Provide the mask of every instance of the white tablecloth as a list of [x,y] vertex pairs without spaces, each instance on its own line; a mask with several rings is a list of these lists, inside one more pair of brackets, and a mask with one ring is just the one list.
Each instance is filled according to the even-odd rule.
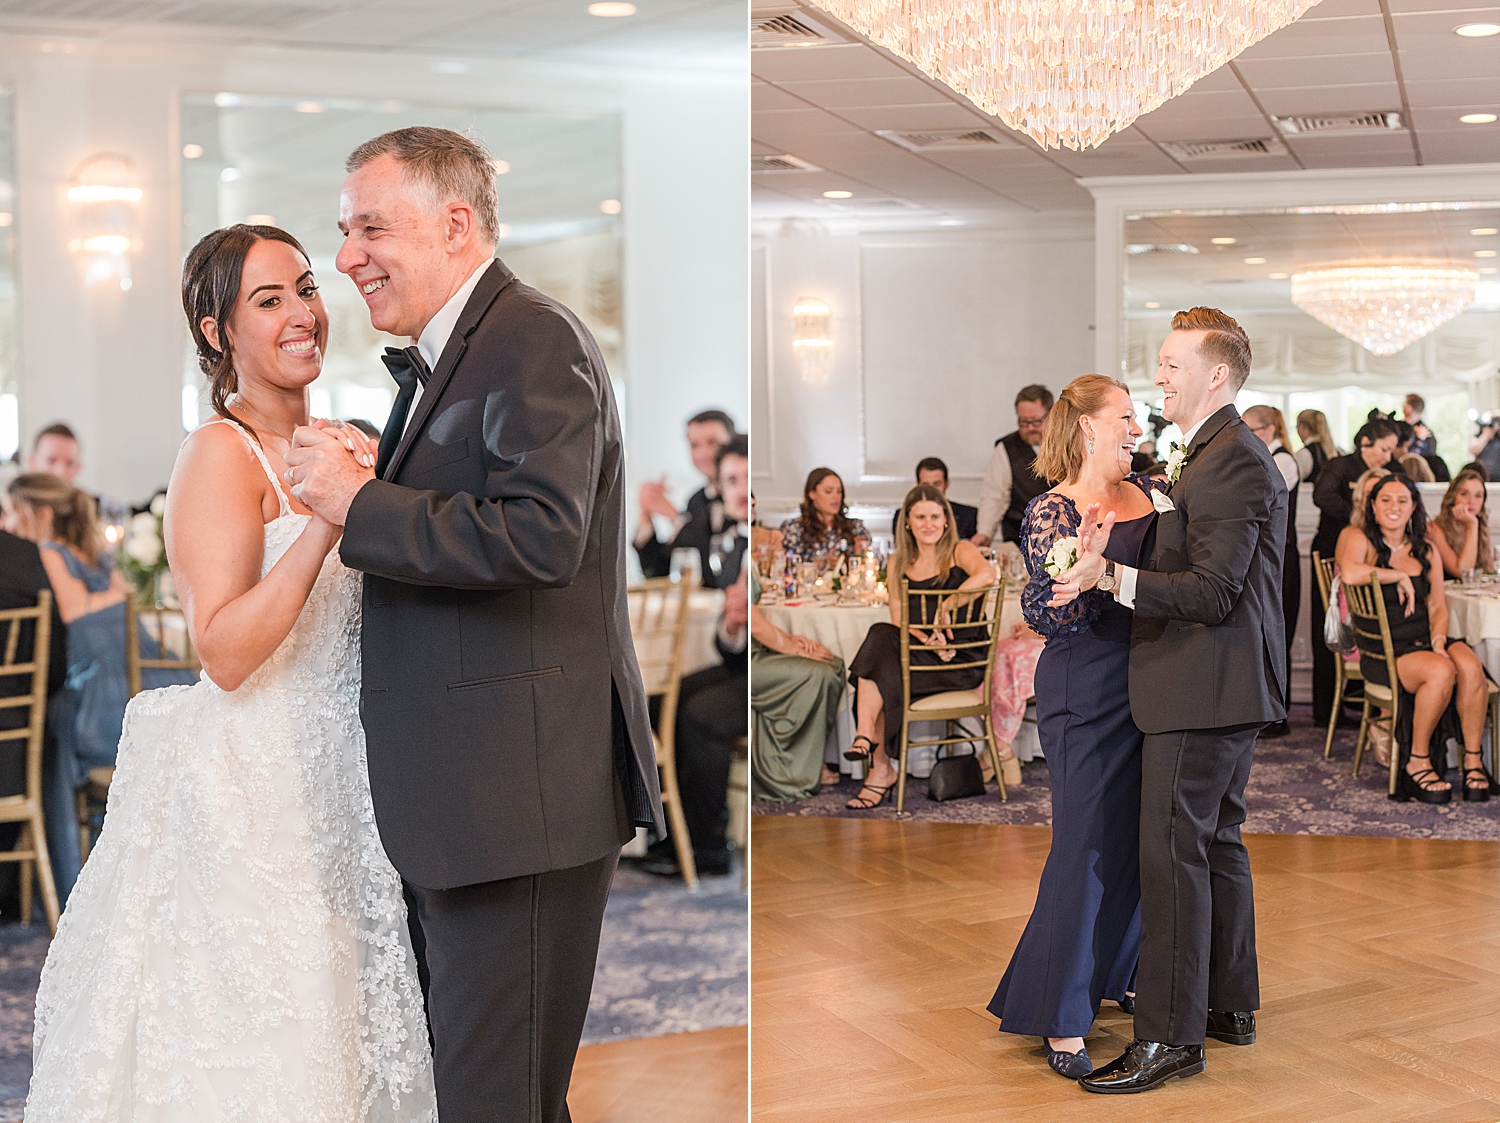
[[[722,661],[715,645],[715,637],[723,605],[723,590],[699,589],[690,594],[688,608],[689,615],[684,643],[682,672],[684,676],[717,664]],[[659,692],[664,686],[658,679],[665,674],[665,661],[670,649],[670,636],[658,635],[650,637],[633,637],[638,661],[641,665],[643,679],[648,693]]]
[[1461,638],[1472,647],[1491,676],[1500,682],[1500,585],[1492,584],[1470,587],[1445,584],[1445,598],[1449,614],[1449,637]]
[[[763,602],[759,607],[767,620],[784,631],[814,639],[843,659],[846,669],[857,653],[872,624],[892,621],[888,606],[841,606],[830,604],[768,605]],[[860,765],[843,759],[841,751],[852,742],[854,731],[852,687],[846,687],[845,700],[825,748],[825,761],[858,778],[863,775]],[[930,772],[935,750],[932,746],[914,747],[908,754],[908,774],[925,778]],[[1019,596],[1006,598],[1001,607],[1001,635],[1022,620]],[[1031,760],[1035,754],[1035,725],[1025,724],[1014,747],[1020,759]],[[920,737],[942,735],[923,731],[915,735]],[[916,723],[924,728],[936,723]]]

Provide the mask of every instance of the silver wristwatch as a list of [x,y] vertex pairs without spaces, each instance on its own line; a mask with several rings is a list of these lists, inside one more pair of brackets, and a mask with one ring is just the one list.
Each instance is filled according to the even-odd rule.
[[1116,589],[1117,581],[1115,570],[1115,563],[1111,560],[1107,560],[1104,572],[1097,584],[1096,588],[1108,593]]

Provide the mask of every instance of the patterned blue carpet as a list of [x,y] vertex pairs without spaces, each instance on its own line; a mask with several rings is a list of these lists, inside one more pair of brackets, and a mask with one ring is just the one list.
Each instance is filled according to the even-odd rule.
[[[1332,759],[1323,759],[1325,729],[1313,727],[1309,706],[1292,706],[1291,732],[1283,739],[1259,741],[1246,793],[1247,813],[1246,832],[1264,833],[1487,840],[1500,840],[1500,800],[1465,804],[1457,791],[1450,805],[1392,802],[1386,796],[1388,774],[1367,751],[1358,779],[1351,776],[1355,732],[1341,730],[1335,738]],[[937,803],[927,799],[926,781],[912,778],[908,783],[904,810],[915,820],[1046,825],[1052,823],[1046,763],[1039,759],[1023,766],[1023,785],[1008,791],[1008,801],[1001,803],[992,783],[985,796]],[[866,812],[845,810],[844,803],[857,793],[860,785],[847,779],[836,787],[824,789],[811,799],[787,803],[755,802],[754,814],[895,818],[894,790],[883,806]],[[1462,782],[1456,769],[1447,778],[1456,787]]]
[[[585,1044],[746,1024],[748,1017],[748,901],[737,869],[729,876],[703,879],[697,892],[689,893],[680,881],[645,875],[622,861],[607,906],[594,985],[583,1038]],[[40,911],[33,925],[0,923],[0,1123],[22,1121],[25,1095],[30,1081],[34,998],[49,939]]]

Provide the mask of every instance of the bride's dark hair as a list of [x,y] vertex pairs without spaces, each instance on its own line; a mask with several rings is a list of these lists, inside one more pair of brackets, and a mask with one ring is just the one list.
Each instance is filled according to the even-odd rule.
[[[213,231],[200,240],[188,255],[183,271],[182,288],[183,305],[197,352],[200,368],[208,379],[211,403],[215,412],[237,423],[254,437],[253,429],[229,412],[226,401],[239,389],[227,326],[236,306],[246,257],[256,242],[271,240],[280,241],[292,247],[310,263],[308,252],[292,234],[273,226],[236,224]],[[218,326],[219,348],[210,343],[201,326],[203,318],[211,318]]]

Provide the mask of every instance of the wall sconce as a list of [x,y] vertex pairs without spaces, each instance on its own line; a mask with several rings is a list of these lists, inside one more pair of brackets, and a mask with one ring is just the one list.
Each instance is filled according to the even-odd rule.
[[70,251],[80,256],[85,263],[85,282],[90,286],[107,281],[117,282],[121,290],[131,289],[130,253],[140,247],[136,232],[139,205],[143,197],[135,164],[129,157],[106,153],[92,156],[81,163],[70,178],[67,195],[71,208],[72,237],[69,242]]
[[831,308],[826,301],[813,297],[803,297],[798,299],[793,309],[793,335],[792,344],[804,381],[821,381],[827,378],[831,364],[833,345],[831,329]]

